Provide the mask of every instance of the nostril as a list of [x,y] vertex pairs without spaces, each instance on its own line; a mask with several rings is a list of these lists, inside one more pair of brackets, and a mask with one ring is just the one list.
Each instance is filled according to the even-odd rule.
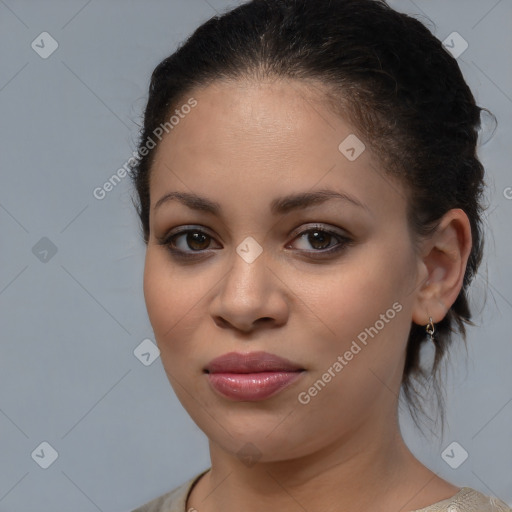
[[255,321],[255,325],[260,326],[264,326],[267,324],[269,324],[269,326],[276,321],[271,317],[263,317],[261,318],[260,318]]
[[223,318],[219,316],[215,316],[217,317],[214,317],[214,321],[217,326],[220,327],[224,328],[228,326],[228,322]]

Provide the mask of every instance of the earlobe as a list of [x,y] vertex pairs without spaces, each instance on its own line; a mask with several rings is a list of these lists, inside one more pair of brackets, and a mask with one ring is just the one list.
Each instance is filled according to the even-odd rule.
[[442,219],[435,233],[428,241],[428,249],[422,260],[423,265],[427,271],[427,278],[424,284],[419,286],[413,312],[413,321],[421,326],[428,323],[430,316],[436,324],[443,319],[455,301],[461,290],[472,243],[471,229],[468,217],[462,209],[451,209]]

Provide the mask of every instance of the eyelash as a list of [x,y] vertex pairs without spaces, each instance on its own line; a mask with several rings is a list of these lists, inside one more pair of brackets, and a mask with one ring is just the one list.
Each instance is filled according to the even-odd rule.
[[[311,233],[318,232],[324,235],[331,236],[338,240],[338,244],[328,249],[316,250],[299,250],[307,254],[313,258],[319,259],[325,257],[331,256],[340,252],[354,243],[353,239],[347,237],[326,229],[320,225],[312,225],[312,226],[298,233],[294,236],[293,241]],[[174,258],[184,260],[192,260],[202,256],[208,249],[190,252],[175,248],[175,240],[181,236],[191,233],[198,233],[211,239],[215,239],[205,231],[197,228],[189,228],[174,232],[166,233],[157,240],[159,245],[165,246]]]

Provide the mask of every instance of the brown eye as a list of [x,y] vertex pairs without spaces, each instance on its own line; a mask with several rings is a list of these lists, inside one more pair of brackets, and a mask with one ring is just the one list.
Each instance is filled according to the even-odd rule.
[[336,252],[353,241],[349,238],[327,230],[315,227],[301,232],[294,240],[299,242],[295,244],[295,248],[305,252],[314,253],[327,253]]
[[166,244],[173,248],[175,250],[186,253],[187,252],[199,252],[208,249],[212,241],[212,237],[200,230],[185,230],[175,234],[167,239]]
[[307,237],[308,243],[310,243],[313,248],[322,250],[328,248],[329,244],[333,237],[330,233],[323,231],[315,230],[308,233]]
[[[198,257],[209,253],[211,248],[223,248],[211,235],[201,229],[193,228],[189,227],[188,229],[183,229],[179,231],[174,230],[161,237],[157,237],[158,243],[166,248],[174,257],[184,259]],[[212,247],[212,241],[217,244]]]
[[187,246],[193,250],[202,250],[207,249],[210,242],[210,237],[202,232],[196,232],[190,231],[186,233],[185,232],[186,238],[185,238]]

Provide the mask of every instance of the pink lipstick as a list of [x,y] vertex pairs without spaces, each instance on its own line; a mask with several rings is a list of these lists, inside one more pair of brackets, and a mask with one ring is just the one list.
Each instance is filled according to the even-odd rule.
[[214,359],[206,366],[204,370],[213,389],[225,397],[233,400],[244,401],[259,401],[273,396],[298,379],[302,374],[304,369],[288,360],[267,352],[255,352],[244,354],[231,352]]

